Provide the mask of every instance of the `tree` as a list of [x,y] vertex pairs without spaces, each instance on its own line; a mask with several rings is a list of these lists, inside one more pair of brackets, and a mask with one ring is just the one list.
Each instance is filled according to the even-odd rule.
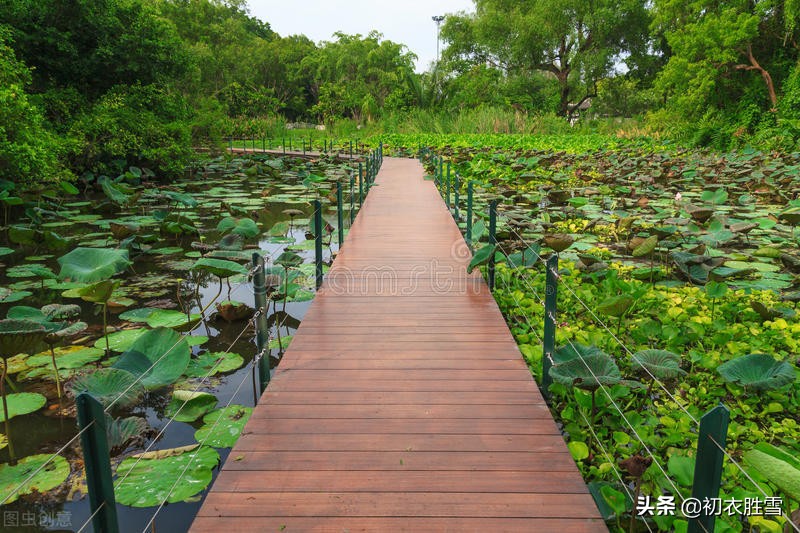
[[[774,0],[738,0],[722,2],[711,0],[684,2],[677,0],[655,0],[653,30],[664,34],[669,45],[671,57],[658,78],[658,87],[669,97],[671,105],[690,119],[702,116],[707,110],[732,108],[738,105],[754,105],[760,108],[777,108],[780,95],[777,89],[796,63],[798,58],[797,29],[798,13],[794,1]],[[753,90],[756,85],[760,85],[760,91]]]
[[597,95],[597,82],[610,74],[626,52],[634,48],[640,49],[647,38],[648,15],[643,0],[476,0],[476,13],[449,16],[442,30],[443,39],[449,44],[443,56],[447,60],[494,66],[506,74],[531,76],[536,72],[543,72],[557,80],[559,92],[557,113],[566,117],[585,100]]

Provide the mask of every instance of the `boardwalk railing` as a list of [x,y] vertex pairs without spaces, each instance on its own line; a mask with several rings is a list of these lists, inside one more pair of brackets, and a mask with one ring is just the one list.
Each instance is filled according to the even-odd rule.
[[[560,273],[558,252],[543,258],[537,244],[529,242],[510,225],[503,226],[522,246],[522,252],[511,253],[498,244],[496,226],[498,214],[497,200],[491,200],[476,212],[473,203],[473,190],[478,184],[463,178],[451,168],[451,163],[425,147],[420,147],[418,156],[430,170],[444,202],[465,234],[465,240],[476,250],[474,264],[482,264],[490,287],[494,292],[496,282],[501,284],[495,293],[496,300],[502,295],[508,322],[521,322],[543,348],[538,368],[532,368],[538,379],[542,395],[549,399],[554,369],[559,370],[559,365],[574,367],[578,364],[584,389],[591,391],[591,414],[595,413],[595,394],[602,394],[607,402],[624,423],[623,431],[629,432],[641,448],[647,467],[652,463],[665,480],[673,510],[680,510],[689,521],[688,532],[714,532],[716,517],[722,513],[715,506],[720,500],[719,495],[725,458],[750,482],[766,502],[775,501],[725,449],[730,410],[723,405],[712,408],[698,420],[665,384],[655,376],[599,317],[599,313],[584,301]],[[691,495],[687,496],[678,486],[664,460],[656,455],[625,414],[600,371],[593,364],[593,356],[567,336],[567,345],[558,350],[555,343],[557,328],[569,325],[558,317],[558,292],[566,292],[571,305],[580,305],[596,325],[602,328],[652,381],[692,422],[698,435]],[[579,414],[630,502],[631,526],[638,520],[650,531],[659,526],[651,522],[654,503],[640,493],[638,477],[634,486],[625,481],[617,460],[608,453],[612,443],[602,441],[584,412],[579,409]],[[615,514],[598,490],[591,490],[598,506],[608,519]],[[523,305],[517,294],[518,286],[524,294],[533,296],[541,307],[531,314],[530,305]],[[773,508],[773,514],[782,515],[788,525],[800,531],[783,510]],[[545,272],[545,284],[541,288],[541,274],[534,281],[532,273]],[[460,205],[465,192],[467,200],[465,206]]]

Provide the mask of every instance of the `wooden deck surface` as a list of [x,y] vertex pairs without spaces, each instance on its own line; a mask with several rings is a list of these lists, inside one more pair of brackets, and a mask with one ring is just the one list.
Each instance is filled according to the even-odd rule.
[[301,324],[274,377],[210,491],[193,524],[192,532],[249,531],[317,531],[590,532],[607,530],[485,282],[477,271],[468,276],[469,250],[431,181],[424,181],[422,166],[415,160],[386,158],[376,181],[324,283]]

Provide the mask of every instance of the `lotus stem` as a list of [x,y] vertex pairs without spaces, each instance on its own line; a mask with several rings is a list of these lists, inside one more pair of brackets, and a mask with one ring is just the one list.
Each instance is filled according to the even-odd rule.
[[632,507],[629,524],[629,533],[634,533],[634,527],[636,519],[637,513],[637,504],[640,491],[641,477],[637,477],[634,482],[634,493],[632,501]]
[[227,293],[227,300],[230,301],[231,297],[232,288],[230,282],[230,278],[228,277],[229,278],[225,278],[228,290]]
[[106,356],[110,355],[110,347],[108,338],[107,323],[107,301],[103,303],[103,331],[105,340],[106,348]]
[[[596,400],[595,395],[596,391],[594,388],[591,392],[591,402],[590,423],[593,429],[596,413]],[[593,443],[591,437],[588,441],[588,458],[591,462],[593,459]]]
[[2,378],[0,380],[0,395],[2,395],[2,399],[4,414],[5,431],[8,443],[10,462],[11,465],[15,465],[16,461],[12,441],[8,408],[5,389],[5,383],[7,376],[7,360],[3,358]]
[[49,347],[55,375],[55,379],[57,387],[57,393],[59,401],[61,400],[62,396],[62,392],[59,373],[57,365],[56,358],[54,350],[54,345],[50,343]]

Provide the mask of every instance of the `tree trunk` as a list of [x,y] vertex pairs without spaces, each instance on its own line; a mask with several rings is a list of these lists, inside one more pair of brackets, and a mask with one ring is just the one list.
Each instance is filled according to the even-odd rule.
[[754,70],[759,72],[764,80],[769,96],[772,108],[777,108],[777,96],[773,81],[769,72],[760,65],[753,54],[752,47],[749,43],[747,46],[747,54],[750,64],[744,64],[736,65],[736,70]]
[[558,114],[560,116],[568,117],[569,113],[570,90],[568,80],[569,70],[561,70],[556,74],[560,87],[560,98]]

